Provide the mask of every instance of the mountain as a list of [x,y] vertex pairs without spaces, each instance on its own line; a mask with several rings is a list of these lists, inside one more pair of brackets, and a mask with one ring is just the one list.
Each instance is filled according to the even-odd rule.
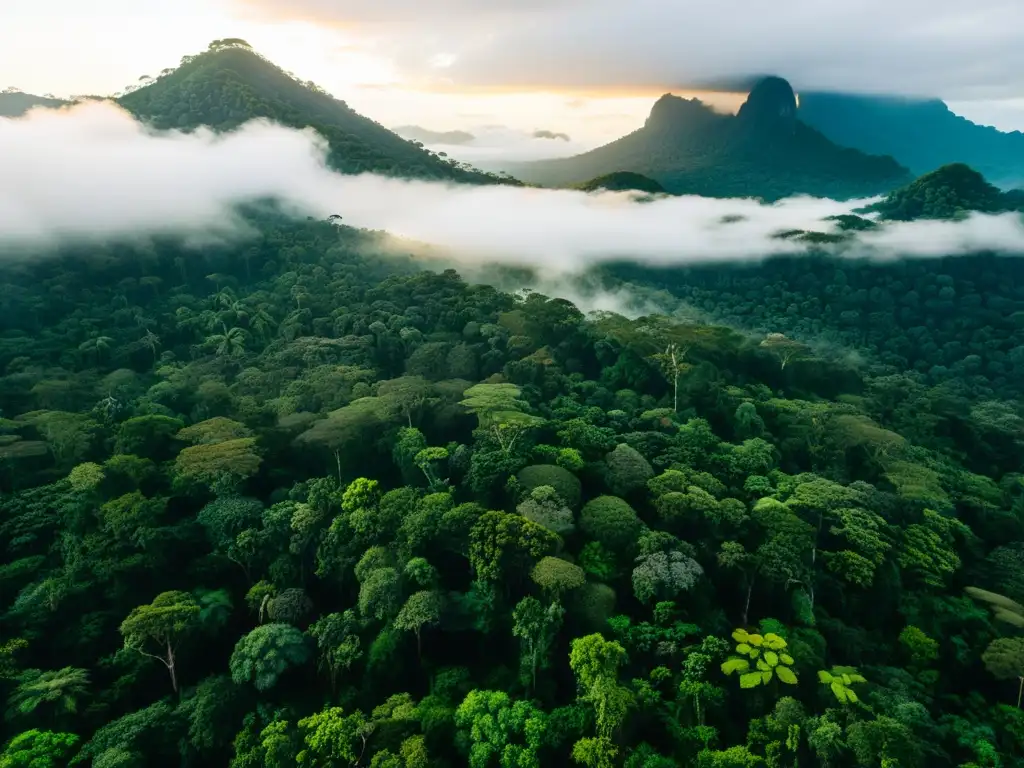
[[798,193],[845,198],[883,193],[910,180],[910,173],[891,158],[867,155],[859,151],[840,147],[798,119],[796,99],[791,86],[781,78],[770,77],[758,82],[736,116],[719,114],[698,100],[666,94],[655,103],[643,128],[606,145],[575,157],[518,164],[506,170],[526,182],[549,186],[569,186],[621,170],[649,176],[671,193],[716,196],[757,196],[772,200]]
[[476,137],[470,133],[458,130],[444,132],[431,130],[415,125],[408,125],[392,128],[393,132],[404,138],[428,144],[461,145],[473,141]]
[[883,220],[906,221],[921,219],[953,219],[965,216],[970,212],[997,213],[1015,210],[1024,210],[1024,190],[1015,190],[1005,193],[987,181],[981,173],[965,164],[957,163],[947,165],[924,175],[907,185],[890,193],[885,199],[863,210],[878,213]]
[[1024,186],[1024,134],[1019,131],[1007,133],[988,126],[982,126],[953,113],[943,101],[880,96],[861,96],[848,94],[811,92],[800,94],[798,117],[837,143],[871,153],[890,155],[919,175],[951,163],[966,163],[1000,186]]
[[625,171],[619,171],[595,178],[576,186],[577,189],[590,192],[599,190],[616,191],[637,191],[652,194],[664,194],[666,190],[655,180],[637,173]]
[[494,177],[437,156],[358,113],[311,82],[301,82],[257,54],[244,41],[233,39],[213,42],[209,49],[200,55],[185,57],[180,67],[166,72],[146,85],[122,96],[118,102],[136,116],[161,129],[191,129],[206,125],[217,130],[231,130],[249,120],[262,117],[295,128],[313,127],[328,140],[330,147],[328,162],[334,169],[347,173],[373,172],[414,178],[450,180],[473,183],[496,183]]
[[11,118],[21,117],[30,109],[39,106],[53,108],[64,106],[71,103],[60,99],[35,95],[12,90],[0,93],[0,117]]

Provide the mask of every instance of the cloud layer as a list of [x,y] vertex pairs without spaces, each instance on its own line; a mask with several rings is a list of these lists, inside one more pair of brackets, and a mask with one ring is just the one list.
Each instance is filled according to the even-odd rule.
[[[23,120],[0,120],[0,251],[72,241],[130,238],[171,232],[223,236],[244,234],[232,210],[237,204],[276,196],[300,215],[341,214],[348,225],[388,231],[398,237],[428,243],[453,258],[469,262],[526,264],[551,273],[575,273],[603,260],[628,259],[660,264],[751,259],[794,250],[799,247],[771,236],[783,229],[824,229],[821,218],[848,211],[852,204],[798,197],[767,206],[748,200],[674,197],[639,204],[627,193],[594,194],[503,186],[475,187],[334,174],[324,168],[324,143],[314,134],[256,121],[225,137],[202,131],[191,134],[152,132],[111,104],[93,103],[66,110],[36,110]],[[1024,251],[1024,225],[1018,216],[978,217],[961,223],[905,223],[865,237],[856,252],[880,257],[926,256],[980,249]]]
[[657,86],[672,87],[693,86],[768,72],[785,76],[801,89],[839,89],[968,99],[1017,97],[1024,88],[1024,4],[1017,0],[898,0],[823,3],[818,0],[721,0],[717,3],[599,0],[442,0],[430,4],[405,0],[299,0],[286,4],[265,0],[233,0],[237,4],[275,18],[297,18],[352,27],[379,52],[393,58],[411,77],[427,71],[461,86],[543,85],[557,87]]

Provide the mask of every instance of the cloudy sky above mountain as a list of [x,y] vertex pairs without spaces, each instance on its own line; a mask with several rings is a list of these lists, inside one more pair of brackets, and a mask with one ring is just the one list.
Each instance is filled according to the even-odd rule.
[[593,145],[639,126],[657,94],[729,87],[756,73],[776,73],[790,79],[797,89],[837,89],[941,96],[969,117],[1006,129],[1024,129],[1024,4],[1017,0],[859,0],[855,3],[822,3],[817,0],[724,0],[703,3],[674,0],[482,0],[290,0],[177,0],[98,0],[74,5],[64,0],[36,0],[6,9],[0,31],[0,84],[35,92],[111,94],[142,76],[176,64],[182,55],[203,50],[212,38],[239,36],[286,68],[316,82],[384,124],[422,123],[429,114],[432,130],[452,130],[492,122],[530,133],[540,127],[568,133],[579,143]]

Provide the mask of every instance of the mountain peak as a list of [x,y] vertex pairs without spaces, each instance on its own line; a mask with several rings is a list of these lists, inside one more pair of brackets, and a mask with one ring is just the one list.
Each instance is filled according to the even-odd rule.
[[770,76],[759,81],[750,92],[747,99],[738,112],[738,117],[745,122],[762,126],[780,126],[791,132],[795,129],[797,110],[796,96],[789,82],[780,77]]
[[655,102],[645,123],[645,129],[656,130],[677,130],[697,124],[702,124],[718,116],[711,108],[697,98],[688,99],[668,93],[666,93]]

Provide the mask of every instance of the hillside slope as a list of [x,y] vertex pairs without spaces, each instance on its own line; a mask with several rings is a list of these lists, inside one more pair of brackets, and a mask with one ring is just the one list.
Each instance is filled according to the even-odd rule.
[[891,158],[871,156],[837,145],[796,118],[796,100],[789,83],[779,78],[766,78],[755,87],[737,116],[720,115],[698,100],[665,95],[655,103],[644,127],[611,143],[575,157],[521,164],[507,168],[518,179],[547,186],[567,186],[619,171],[629,171],[651,177],[671,193],[692,193],[718,197],[751,196],[775,199],[798,193],[845,198],[882,193],[910,180],[908,171]]
[[329,163],[337,170],[347,173],[371,172],[416,178],[439,179],[475,183],[492,183],[497,180],[492,177],[438,157],[356,112],[312,83],[302,83],[257,54],[241,41],[216,41],[207,52],[193,57],[186,57],[180,67],[161,76],[148,85],[121,97],[118,102],[135,115],[162,129],[192,129],[204,124],[218,130],[231,130],[249,120],[262,117],[295,128],[313,127],[330,142]]
[[39,106],[53,108],[64,106],[70,103],[63,100],[15,91],[0,92],[0,117],[9,118],[19,118],[29,110]]
[[921,219],[950,219],[961,218],[972,212],[995,213],[1024,209],[1024,190],[1015,190],[1005,193],[987,181],[983,175],[976,170],[962,163],[947,165],[923,175],[909,184],[892,192],[883,200],[864,210],[878,212],[882,220],[907,221]]
[[1024,186],[1024,134],[1019,131],[1006,133],[989,126],[982,126],[953,113],[943,101],[831,93],[801,93],[798,117],[837,143],[871,153],[891,155],[915,173],[922,174],[951,163],[966,163],[1000,186]]

